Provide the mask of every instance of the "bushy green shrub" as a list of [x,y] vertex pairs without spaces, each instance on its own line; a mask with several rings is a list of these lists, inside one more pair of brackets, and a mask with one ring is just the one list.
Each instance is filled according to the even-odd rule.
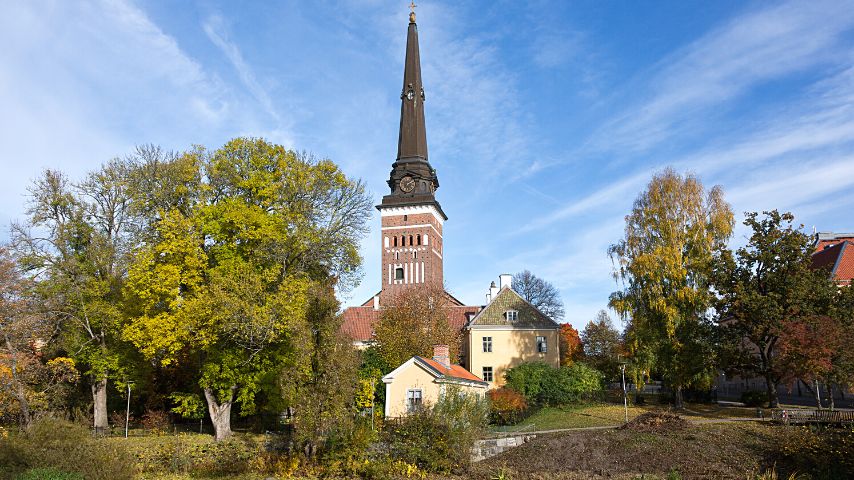
[[389,424],[384,439],[390,457],[432,472],[444,473],[467,467],[470,461],[471,450],[486,428],[489,411],[488,403],[484,398],[463,392],[455,388],[449,388],[437,403],[429,408],[423,408],[395,422]]
[[511,368],[505,375],[505,379],[509,387],[523,394],[529,404],[555,406],[576,403],[589,399],[602,392],[602,383],[603,375],[598,371],[582,363],[575,363],[571,366],[556,368],[542,362],[530,362]]
[[104,439],[94,438],[86,428],[66,421],[48,418],[44,418],[35,422],[28,431],[0,439],[0,471],[3,477],[14,477],[35,468],[52,469],[59,472],[76,473],[89,480],[113,480],[130,479],[134,476],[133,458],[125,448]]
[[746,391],[741,394],[740,401],[749,407],[760,407],[765,405],[769,402],[767,392],[761,391],[757,391],[749,390],[751,391]]

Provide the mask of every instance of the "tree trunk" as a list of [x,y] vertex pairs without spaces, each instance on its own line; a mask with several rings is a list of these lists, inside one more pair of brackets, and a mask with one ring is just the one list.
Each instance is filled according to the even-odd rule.
[[765,377],[768,400],[769,404],[769,408],[779,408],[779,402],[776,382],[772,381],[768,376]]
[[822,405],[820,395],[820,386],[818,380],[814,380],[814,387],[813,391],[816,402],[817,409],[821,410],[822,409]]
[[93,381],[91,387],[93,398],[94,429],[95,435],[107,435],[109,427],[107,412],[107,378],[102,379]]
[[681,386],[677,386],[675,390],[675,396],[674,407],[680,411],[683,407],[683,391]]
[[835,411],[835,400],[833,394],[833,384],[829,383],[828,382],[827,387],[829,399],[829,407],[831,411]]
[[217,400],[212,389],[206,387],[204,390],[205,397],[208,405],[208,409],[212,422],[214,428],[216,441],[221,441],[226,439],[231,436],[232,432],[230,426],[230,416],[234,393],[236,386],[232,386],[229,391],[228,398],[220,404]]

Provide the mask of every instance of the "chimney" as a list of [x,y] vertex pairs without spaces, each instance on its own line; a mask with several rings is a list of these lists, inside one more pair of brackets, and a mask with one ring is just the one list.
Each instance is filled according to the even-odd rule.
[[491,301],[491,295],[488,291],[485,296],[485,304],[487,304],[488,305]]
[[445,367],[443,368],[450,369],[449,345],[434,345],[434,351],[433,360]]
[[492,281],[490,286],[489,293],[491,299],[493,300],[497,297],[499,290],[494,281]]
[[512,288],[512,275],[508,274],[503,274],[499,275],[499,288],[501,289],[505,288],[505,286],[508,288]]
[[379,310],[379,295],[375,295],[373,298],[373,309],[375,310]]

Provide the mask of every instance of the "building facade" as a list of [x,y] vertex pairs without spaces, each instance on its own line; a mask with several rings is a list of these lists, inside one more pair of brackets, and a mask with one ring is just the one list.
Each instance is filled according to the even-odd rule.
[[[403,87],[400,94],[401,108],[397,156],[393,163],[387,182],[389,190],[377,207],[381,217],[381,284],[379,292],[359,306],[346,308],[342,330],[351,337],[356,346],[364,347],[374,343],[374,329],[380,319],[384,301],[407,290],[443,285],[443,225],[448,218],[436,198],[439,183],[437,172],[429,162],[424,115],[425,93],[421,75],[417,24],[412,13],[408,27]],[[449,327],[461,332],[461,365],[453,365],[455,380],[469,376],[489,387],[503,384],[503,373],[509,368],[522,362],[540,360],[559,366],[559,325],[526,302],[511,288],[509,275],[501,275],[501,288],[492,286],[485,305],[465,305],[446,291]],[[421,395],[432,395],[438,390],[436,377],[430,371],[430,360],[414,356],[406,369],[389,373],[387,387],[392,403],[387,406],[386,414],[398,415],[413,381],[429,386],[419,389]],[[511,309],[518,315],[511,319],[503,316]],[[484,347],[487,337],[491,343],[489,348]]]

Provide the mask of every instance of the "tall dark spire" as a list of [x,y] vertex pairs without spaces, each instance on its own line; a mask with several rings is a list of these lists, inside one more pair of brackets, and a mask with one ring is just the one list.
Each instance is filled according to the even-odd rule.
[[441,208],[433,195],[439,184],[435,170],[429,165],[424,108],[425,95],[422,83],[417,25],[414,10],[409,16],[403,86],[400,97],[401,101],[401,112],[397,158],[393,164],[388,183],[391,193],[383,197],[382,204],[378,207],[413,205],[434,205],[441,213]]
[[414,12],[411,12],[408,29],[404,76],[401,94],[401,113],[397,160],[416,157],[426,161],[428,157],[427,153],[426,132],[424,113],[424,102],[425,98],[421,73],[417,26]]

